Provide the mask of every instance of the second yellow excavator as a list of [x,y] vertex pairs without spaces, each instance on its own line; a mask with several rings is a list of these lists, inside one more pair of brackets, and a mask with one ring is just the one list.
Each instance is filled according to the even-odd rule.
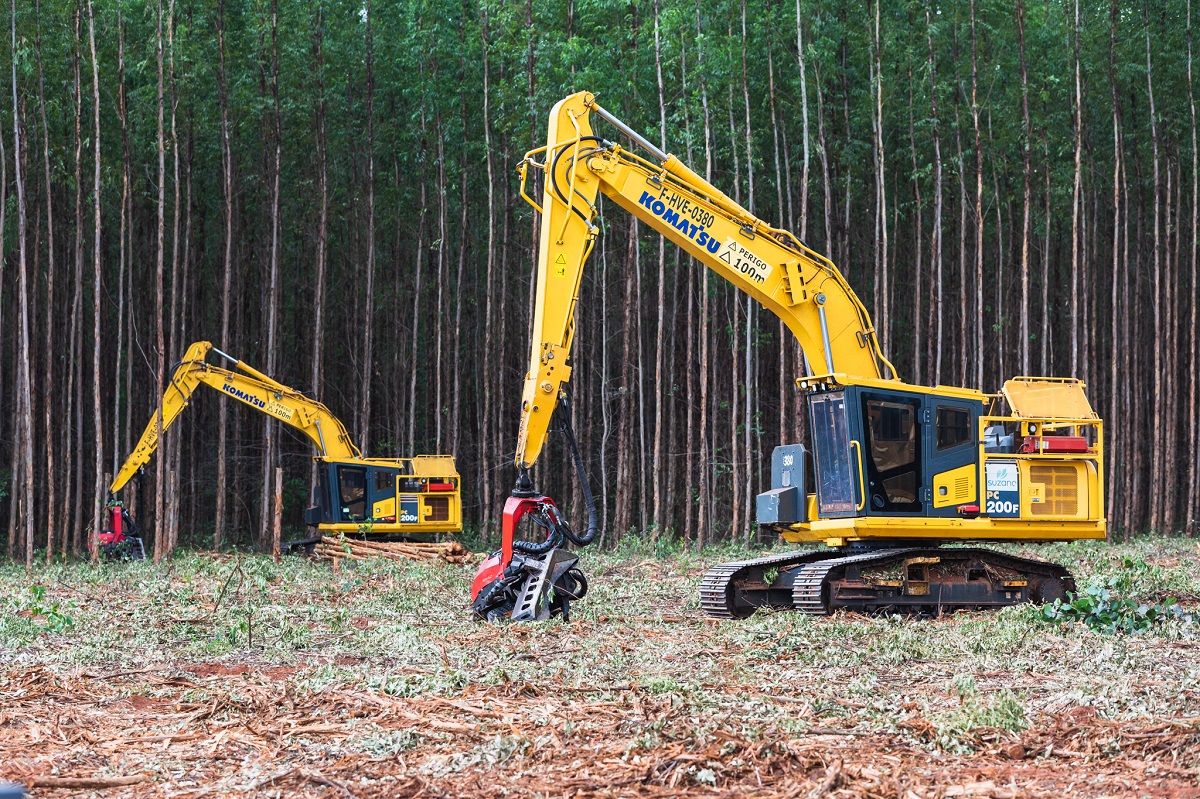
[[[713,617],[742,617],[765,605],[823,615],[839,608],[923,613],[1054,600],[1075,587],[1065,567],[962,543],[1060,541],[1105,538],[1102,422],[1089,405],[1082,381],[1066,378],[1013,377],[996,395],[969,388],[918,386],[902,382],[882,351],[868,312],[836,265],[789,233],[766,223],[602,108],[591,93],[581,92],[561,100],[550,113],[547,145],[529,152],[519,166],[523,195],[541,214],[533,341],[523,393],[516,455],[517,485],[503,512],[502,549],[482,565],[473,588],[474,610],[478,617],[542,618],[562,612],[587,588],[573,556],[562,552],[562,543],[587,544],[597,533],[595,506],[565,410],[575,319],[584,266],[596,239],[599,194],[603,194],[776,315],[800,342],[806,370],[795,381],[807,399],[811,449],[797,444],[777,447],[772,458],[772,489],[758,496],[758,523],[792,543],[818,544],[815,548],[715,566],[702,579],[699,604]],[[568,436],[590,517],[586,533],[572,532],[551,500],[534,490],[528,473],[541,452],[556,411]],[[649,159],[593,132],[592,119],[601,118],[649,155]],[[514,541],[518,522],[528,515],[548,534],[538,543]],[[543,175],[540,205],[524,189],[532,173]]]
[[[303,519],[313,532],[312,543],[325,534],[339,533],[380,537],[403,537],[462,532],[460,478],[452,455],[423,455],[397,459],[365,458],[343,424],[327,407],[215,348],[209,341],[193,342],[176,368],[162,399],[162,431],[167,430],[187,406],[195,390],[202,384],[303,432],[315,445],[318,480],[311,504]],[[98,533],[99,545],[112,554],[145,555],[141,541],[128,534],[132,520],[118,501],[110,502],[109,529]],[[114,497],[151,458],[160,440],[158,420],[151,417],[137,445],[111,483],[110,492]],[[206,362],[210,351],[228,360],[234,369],[226,369]]]

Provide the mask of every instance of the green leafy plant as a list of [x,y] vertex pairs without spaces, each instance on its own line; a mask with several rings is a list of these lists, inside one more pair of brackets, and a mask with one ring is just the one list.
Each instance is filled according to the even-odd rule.
[[[46,606],[46,587],[39,585],[30,585],[27,594],[22,601],[18,603],[18,612],[25,612],[34,618],[37,625],[41,630],[60,634],[73,627],[74,623],[73,619],[61,610],[63,606],[55,600]],[[68,601],[66,607],[74,607],[73,602]]]
[[1181,608],[1176,599],[1168,597],[1155,604],[1143,603],[1120,596],[1118,592],[1132,588],[1124,576],[1115,576],[1101,582],[1093,582],[1077,593],[1069,595],[1068,601],[1057,600],[1037,610],[1037,619],[1048,624],[1081,623],[1098,632],[1135,634],[1174,619],[1188,626],[1196,625],[1196,615]]

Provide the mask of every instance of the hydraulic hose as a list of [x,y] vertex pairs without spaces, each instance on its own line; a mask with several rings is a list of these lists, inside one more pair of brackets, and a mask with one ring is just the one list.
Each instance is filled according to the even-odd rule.
[[526,515],[537,525],[548,531],[545,541],[536,543],[528,541],[513,541],[513,551],[528,555],[542,555],[561,545],[563,538],[560,525],[556,523],[550,513],[542,512],[532,512]]
[[593,542],[598,534],[599,522],[596,500],[592,493],[583,460],[573,428],[569,398],[564,394],[561,399],[558,410],[562,417],[562,430],[569,446],[580,483],[584,501],[588,514],[588,524],[586,532],[577,536],[564,521],[561,525],[562,535],[578,546],[585,546]]

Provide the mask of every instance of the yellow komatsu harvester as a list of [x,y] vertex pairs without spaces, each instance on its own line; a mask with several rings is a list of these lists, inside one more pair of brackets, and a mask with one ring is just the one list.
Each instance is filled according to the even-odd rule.
[[[459,475],[452,455],[420,455],[399,459],[366,458],[352,440],[345,426],[327,407],[202,341],[193,343],[175,369],[162,400],[162,430],[167,430],[188,404],[195,388],[204,385],[303,432],[315,445],[318,482],[314,490],[313,505],[305,511],[305,523],[312,529],[313,538],[298,543],[314,543],[322,535],[339,533],[377,537],[405,537],[462,532],[462,514]],[[140,440],[109,487],[114,496],[148,462],[160,443],[158,418],[150,418]],[[131,550],[120,539],[127,538],[128,516],[114,500],[109,530],[100,533],[100,543],[118,553]],[[230,361],[234,369],[226,369],[206,362],[210,351]],[[141,549],[140,542],[132,551],[136,555]]]
[[[1019,377],[1006,381],[998,395],[967,388],[902,383],[881,349],[868,312],[835,265],[791,234],[759,219],[670,154],[664,152],[602,108],[591,93],[581,92],[561,100],[550,113],[547,145],[529,152],[519,167],[523,196],[541,212],[540,246],[530,367],[524,385],[515,465],[518,471],[516,498],[538,497],[528,479],[569,381],[575,316],[583,269],[597,237],[597,204],[601,193],[777,316],[798,340],[804,355],[804,371],[795,381],[806,396],[810,446],[778,446],[772,456],[772,488],[758,497],[758,523],[790,541],[821,547],[716,566],[704,576],[699,598],[705,611],[716,617],[740,617],[764,605],[821,614],[840,608],[925,612],[1052,600],[1075,588],[1070,574],[1061,566],[960,544],[967,542],[1031,542],[1105,538],[1102,423],[1087,401],[1083,383],[1075,379]],[[598,116],[647,154],[646,158],[592,131]],[[524,189],[531,172],[543,175],[540,205]],[[490,582],[476,585],[477,615],[489,615],[478,603]],[[511,530],[505,527],[505,545],[511,550]],[[588,533],[595,533],[594,507]]]

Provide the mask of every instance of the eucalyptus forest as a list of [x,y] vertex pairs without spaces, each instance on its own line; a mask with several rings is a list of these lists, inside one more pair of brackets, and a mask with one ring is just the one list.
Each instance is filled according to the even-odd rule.
[[[468,525],[488,541],[515,474],[512,457],[527,356],[538,239],[535,212],[521,199],[516,169],[526,151],[545,143],[547,112],[560,97],[582,89],[764,220],[788,229],[839,265],[873,316],[884,350],[907,382],[997,389],[1013,374],[1080,377],[1104,420],[1107,514],[1113,532],[1191,533],[1197,513],[1197,136],[1191,0],[1146,3],[1019,0],[829,2],[825,0],[513,0],[10,0],[0,68],[0,515],[7,521],[7,555],[21,561],[83,552],[114,473],[153,414],[174,365],[191,342],[203,340],[329,405],[369,456],[456,455]],[[805,439],[804,401],[796,385],[797,346],[777,320],[612,204],[606,207],[582,288],[574,357],[573,414],[608,544],[630,535],[709,543],[754,537],[754,496],[769,486],[772,447]],[[135,517],[154,537],[156,560],[178,547],[261,546],[269,525],[275,467],[284,468],[283,525],[298,530],[313,478],[309,442],[230,401],[200,392],[130,492]],[[578,516],[582,500],[563,445],[545,451],[534,481]]]

